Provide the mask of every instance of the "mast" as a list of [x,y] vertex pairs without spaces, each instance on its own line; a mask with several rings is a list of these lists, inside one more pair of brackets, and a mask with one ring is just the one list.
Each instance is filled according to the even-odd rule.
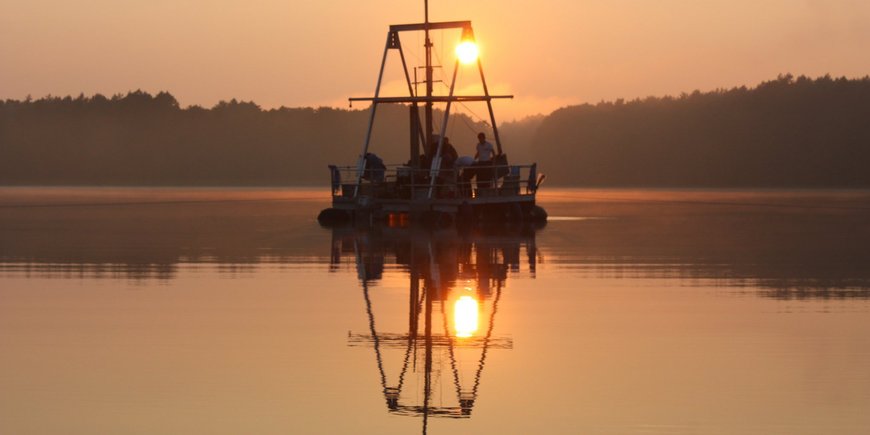
[[428,8],[428,0],[424,0],[424,22],[425,42],[424,44],[426,53],[425,58],[425,73],[426,97],[429,98],[425,107],[425,139],[424,150],[425,154],[429,155],[429,146],[432,142],[433,122],[433,103],[431,99],[433,91],[432,43],[430,39],[430,28]]

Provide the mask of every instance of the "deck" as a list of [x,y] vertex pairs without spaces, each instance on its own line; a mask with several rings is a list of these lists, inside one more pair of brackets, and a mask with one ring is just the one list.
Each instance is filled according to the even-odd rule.
[[433,178],[428,170],[395,165],[376,170],[366,169],[361,175],[356,167],[347,166],[341,167],[331,166],[333,208],[341,210],[352,211],[369,210],[387,213],[409,213],[433,211],[455,214],[466,204],[472,208],[511,207],[517,206],[526,209],[534,206],[536,190],[542,179],[534,165],[494,165],[442,170]]

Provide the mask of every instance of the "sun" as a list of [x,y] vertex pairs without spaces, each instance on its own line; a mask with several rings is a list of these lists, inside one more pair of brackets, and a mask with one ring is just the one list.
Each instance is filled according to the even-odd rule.
[[456,53],[457,57],[461,63],[466,64],[470,64],[476,61],[479,55],[479,51],[476,43],[472,41],[467,40],[460,43],[456,48]]

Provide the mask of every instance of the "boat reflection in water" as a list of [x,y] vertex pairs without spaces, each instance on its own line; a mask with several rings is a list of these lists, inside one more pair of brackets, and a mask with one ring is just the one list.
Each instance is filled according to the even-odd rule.
[[[513,340],[497,326],[497,315],[508,275],[526,269],[534,277],[537,259],[534,229],[527,227],[500,230],[490,234],[475,232],[459,232],[455,229],[433,232],[418,228],[384,226],[362,230],[347,228],[333,230],[331,266],[336,269],[343,263],[355,263],[361,285],[369,327],[367,332],[350,331],[347,346],[373,349],[388,413],[422,417],[424,434],[429,417],[469,418],[478,399],[488,352],[513,349]],[[407,290],[375,299],[372,294],[384,289],[377,286],[384,277],[384,264],[396,264],[408,281]],[[407,323],[402,329],[390,330],[382,325],[407,316]],[[377,306],[378,301],[397,309],[387,310]]]

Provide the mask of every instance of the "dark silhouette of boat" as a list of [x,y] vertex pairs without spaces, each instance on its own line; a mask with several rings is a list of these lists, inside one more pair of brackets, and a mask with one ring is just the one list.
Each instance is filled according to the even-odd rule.
[[[434,225],[469,224],[480,221],[545,221],[547,214],[535,201],[537,191],[544,179],[535,163],[522,165],[509,164],[496,123],[491,100],[513,96],[490,94],[476,46],[471,21],[429,22],[428,1],[424,1],[425,17],[423,23],[391,25],[388,32],[374,96],[348,100],[371,102],[370,116],[363,146],[355,166],[329,165],[332,197],[332,207],[323,210],[317,218],[322,224],[369,223],[391,219],[402,219]],[[370,148],[373,127],[379,104],[401,104],[407,106],[410,120],[409,143],[409,161],[398,164],[385,164]],[[475,156],[474,162],[459,158],[446,136],[452,105],[472,102],[486,103],[495,146],[486,141],[485,133],[480,140],[483,152]],[[433,92],[433,43],[429,33],[462,30],[447,95]],[[406,96],[381,96],[381,88],[386,62],[391,52],[399,55],[408,91]],[[420,31],[424,34],[425,62],[425,77],[420,83],[416,79],[417,67],[410,73],[400,36]],[[461,64],[477,65],[483,95],[456,95],[456,78]],[[435,125],[433,111],[436,103],[444,105],[439,125]],[[425,94],[419,95],[417,84],[424,84]]]

